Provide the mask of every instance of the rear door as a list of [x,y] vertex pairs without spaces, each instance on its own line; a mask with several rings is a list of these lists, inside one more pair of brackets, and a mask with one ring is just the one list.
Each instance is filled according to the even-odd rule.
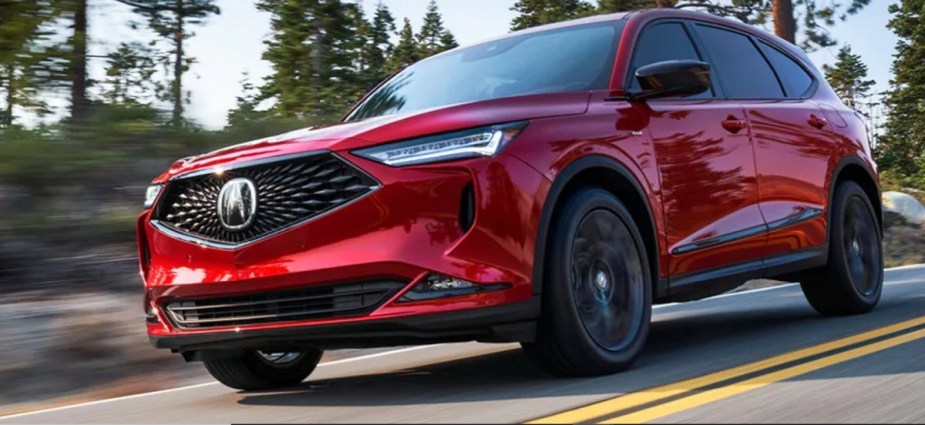
[[705,24],[696,24],[697,31],[720,72],[727,96],[740,102],[749,120],[752,141],[754,145],[760,208],[769,228],[769,241],[766,255],[772,263],[775,257],[783,255],[800,255],[796,251],[825,243],[825,222],[823,211],[827,196],[825,184],[829,158],[833,158],[834,145],[827,129],[832,126],[818,105],[807,100],[817,82],[791,55],[749,35]]
[[[672,277],[670,292],[674,294],[688,289],[683,287],[699,283],[701,272],[737,263],[760,263],[766,247],[766,229],[758,205],[758,191],[753,153],[744,111],[738,102],[721,100],[720,86],[714,81],[715,90],[694,97],[657,99],[637,103],[642,115],[646,117],[660,174],[666,227],[667,264]],[[634,51],[630,75],[639,67],[660,61],[688,59],[706,60],[690,36],[691,27],[683,21],[668,20],[651,22],[642,30]],[[633,79],[627,83],[631,90],[638,88],[637,82]]]

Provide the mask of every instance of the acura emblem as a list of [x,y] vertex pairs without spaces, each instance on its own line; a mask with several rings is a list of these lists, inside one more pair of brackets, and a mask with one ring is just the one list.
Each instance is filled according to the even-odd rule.
[[217,211],[220,223],[224,227],[229,230],[235,231],[245,229],[251,225],[255,217],[257,206],[257,194],[255,185],[251,180],[244,178],[235,178],[224,184],[219,194],[217,206]]

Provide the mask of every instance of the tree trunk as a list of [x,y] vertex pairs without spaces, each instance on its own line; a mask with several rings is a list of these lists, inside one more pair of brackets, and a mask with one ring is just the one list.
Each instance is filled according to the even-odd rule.
[[795,43],[796,24],[793,9],[792,0],[772,0],[772,13],[774,22],[775,34],[780,37],[792,43]]
[[4,114],[0,118],[0,126],[8,127],[12,125],[13,119],[13,108],[15,100],[15,93],[14,78],[15,68],[13,64],[7,64],[5,77],[6,81],[6,102]]
[[74,122],[79,122],[86,118],[88,110],[87,91],[87,57],[88,53],[87,40],[87,29],[88,25],[87,20],[87,0],[77,0],[74,21],[73,48],[73,55],[71,61],[71,120]]
[[175,49],[174,72],[174,80],[172,86],[173,108],[172,125],[176,126],[180,126],[182,122],[183,110],[182,76],[183,72],[184,42],[184,27],[185,9],[183,0],[176,0],[176,9],[177,29],[174,36]]
[[[312,83],[316,91],[322,89],[323,85],[324,51],[323,50],[328,46],[324,46],[323,25],[322,19],[316,15],[313,22],[314,26],[314,40],[312,44]],[[312,103],[312,112],[318,114],[323,114],[318,99],[314,99]]]

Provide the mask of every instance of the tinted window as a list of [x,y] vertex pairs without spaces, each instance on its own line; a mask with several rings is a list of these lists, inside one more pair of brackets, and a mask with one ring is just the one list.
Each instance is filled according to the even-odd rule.
[[728,97],[744,99],[777,98],[783,97],[783,91],[774,73],[768,63],[748,37],[738,33],[709,26],[698,25],[698,32],[711,59],[713,66],[722,82],[724,92]]
[[[633,72],[640,67],[654,63],[670,60],[701,60],[699,55],[682,24],[674,22],[653,25],[646,28],[637,42],[634,54],[633,67]],[[631,76],[630,89],[635,90],[639,89],[639,82]]]
[[792,59],[775,48],[768,45],[763,42],[758,42],[759,46],[774,68],[784,87],[787,97],[792,98],[799,98],[809,89],[813,82],[812,77],[807,73],[805,69]]
[[609,23],[587,25],[522,35],[459,49],[413,64],[386,82],[368,97],[346,120],[354,120],[439,107],[460,103],[534,94],[581,91],[608,88],[618,39],[624,24],[623,20]]
[[647,27],[638,40],[635,51],[634,64],[636,68],[658,62],[669,60],[679,60],[684,59],[701,60],[692,42],[681,24],[672,22],[659,24]]

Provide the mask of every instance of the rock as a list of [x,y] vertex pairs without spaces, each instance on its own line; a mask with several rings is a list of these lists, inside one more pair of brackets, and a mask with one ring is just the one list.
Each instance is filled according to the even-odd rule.
[[914,197],[905,193],[893,191],[889,191],[882,194],[883,204],[885,210],[894,212],[903,216],[907,221],[920,224],[925,224],[925,206]]

